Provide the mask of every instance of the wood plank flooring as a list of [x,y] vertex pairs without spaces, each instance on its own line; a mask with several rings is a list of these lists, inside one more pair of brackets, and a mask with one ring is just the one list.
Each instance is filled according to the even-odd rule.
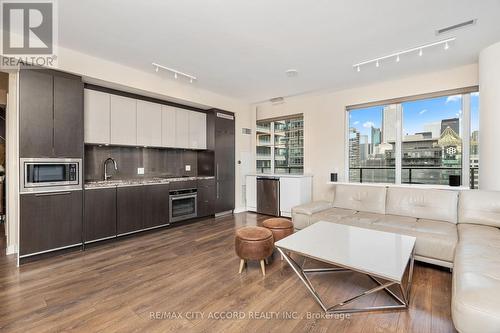
[[[410,311],[367,313],[327,318],[291,269],[275,254],[267,268],[266,277],[262,277],[258,262],[250,263],[242,275],[238,274],[239,261],[234,252],[234,229],[246,225],[258,225],[266,217],[250,213],[242,213],[232,216],[205,220],[101,245],[87,250],[29,263],[17,269],[14,256],[0,256],[0,332],[7,332],[219,332],[455,332],[450,316],[451,275],[449,271],[418,263],[415,268]],[[352,296],[364,288],[373,287],[373,282],[367,277],[360,274],[346,272],[342,273],[314,275],[312,282],[329,303]],[[390,299],[382,292],[359,300],[358,305],[382,304]]]

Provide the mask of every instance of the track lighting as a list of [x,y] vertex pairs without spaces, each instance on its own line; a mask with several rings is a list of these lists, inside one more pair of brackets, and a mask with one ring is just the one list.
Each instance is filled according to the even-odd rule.
[[444,50],[448,50],[450,46],[449,43],[456,40],[456,37],[452,37],[447,39],[446,39],[427,44],[392,53],[388,55],[360,62],[353,65],[357,72],[361,72],[361,66],[372,63],[375,63],[375,67],[380,67],[380,61],[391,58],[396,58],[396,62],[400,62],[400,56],[406,54],[410,53],[417,52],[419,56],[423,56],[423,51],[424,49],[439,45],[444,45]]
[[159,72],[159,68],[160,69],[170,72],[174,74],[174,78],[178,80],[179,76],[189,79],[189,82],[192,83],[197,80],[197,77],[194,76],[168,67],[166,67],[156,63],[152,63],[155,69],[155,72]]

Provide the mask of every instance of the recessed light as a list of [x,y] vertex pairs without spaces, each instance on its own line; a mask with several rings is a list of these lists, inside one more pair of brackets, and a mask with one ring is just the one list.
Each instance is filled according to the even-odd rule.
[[289,77],[294,77],[298,76],[298,71],[295,69],[289,69],[285,71],[285,72],[288,78]]

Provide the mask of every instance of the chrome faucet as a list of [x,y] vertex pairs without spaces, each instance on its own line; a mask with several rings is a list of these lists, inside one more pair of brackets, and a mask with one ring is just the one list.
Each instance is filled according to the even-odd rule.
[[112,161],[114,166],[114,170],[116,171],[118,170],[116,161],[113,158],[109,157],[104,162],[104,179],[105,181],[112,177],[108,174],[107,169],[107,165],[109,161]]

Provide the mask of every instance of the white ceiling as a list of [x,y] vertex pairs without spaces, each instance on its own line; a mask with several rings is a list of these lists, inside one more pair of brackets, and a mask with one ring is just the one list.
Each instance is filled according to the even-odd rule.
[[[477,62],[479,50],[500,40],[500,0],[309,0],[151,0],[147,1],[127,0],[59,0],[59,41],[62,46],[147,71],[153,72],[152,61],[198,76],[199,80],[195,84],[202,88],[251,102],[323,89],[337,90],[439,69],[444,69]],[[426,50],[424,56],[410,55],[401,58],[401,63],[385,62],[378,69],[371,65],[358,73],[351,68],[354,63],[441,39],[450,36],[456,36],[457,40],[447,52],[440,48]],[[474,18],[478,19],[477,24],[470,29],[458,30],[447,36],[435,36],[435,30]],[[284,71],[294,67],[300,72],[297,78],[287,78]],[[168,80],[173,79],[171,75],[159,72]]]

